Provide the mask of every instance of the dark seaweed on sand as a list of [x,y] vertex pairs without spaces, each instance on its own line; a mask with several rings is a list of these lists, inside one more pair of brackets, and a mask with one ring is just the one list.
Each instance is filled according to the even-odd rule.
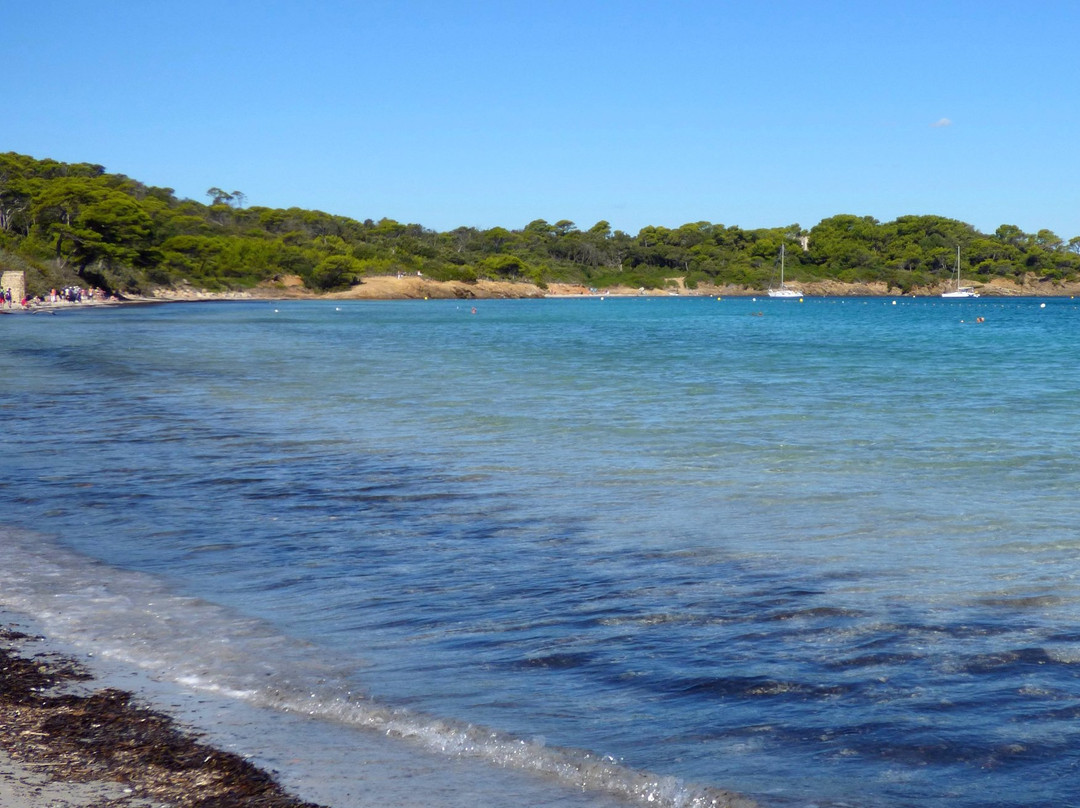
[[[19,647],[35,638],[0,627],[0,745],[13,760],[47,767],[56,779],[78,781],[107,780],[127,784],[135,798],[149,798],[181,808],[320,808],[287,795],[270,775],[239,756],[210,747],[177,726],[169,716],[138,705],[129,693],[114,689],[73,688],[71,684],[89,681],[92,677],[74,661],[54,654],[22,655]],[[124,802],[111,801],[102,805],[120,805]]]

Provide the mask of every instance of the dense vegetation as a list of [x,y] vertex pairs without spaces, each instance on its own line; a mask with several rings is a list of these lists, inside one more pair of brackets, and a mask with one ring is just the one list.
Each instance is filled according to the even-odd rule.
[[563,280],[600,288],[619,286],[658,288],[681,276],[691,289],[705,283],[765,288],[775,274],[781,243],[786,243],[788,280],[884,281],[902,291],[939,284],[951,278],[958,244],[963,251],[964,278],[1029,277],[1050,281],[1080,278],[1080,236],[1066,242],[1047,229],[1031,235],[1009,224],[988,235],[963,222],[938,216],[905,216],[884,224],[868,216],[836,215],[806,230],[797,225],[749,230],[702,221],[675,228],[647,227],[634,236],[614,229],[604,220],[582,231],[571,221],[533,221],[520,229],[460,227],[445,233],[387,219],[359,221],[314,210],[246,207],[243,193],[210,188],[205,203],[176,197],[172,189],[153,187],[89,163],[68,164],[9,153],[0,155],[0,268],[26,270],[31,294],[74,283],[115,292],[144,292],[154,287],[186,283],[204,289],[243,288],[287,275],[298,275],[311,290],[344,289],[370,275],[419,272],[438,280],[512,279],[544,284]]

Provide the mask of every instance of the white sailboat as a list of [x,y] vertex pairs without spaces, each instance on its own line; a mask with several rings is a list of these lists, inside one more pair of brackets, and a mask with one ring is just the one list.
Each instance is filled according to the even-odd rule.
[[769,297],[778,298],[800,298],[804,296],[801,291],[785,286],[784,279],[785,245],[782,242],[781,248],[780,263],[780,283],[779,288],[774,289],[771,285],[767,292]]
[[973,286],[960,286],[960,248],[958,244],[957,248],[956,271],[956,286],[955,290],[947,291],[941,294],[941,298],[976,298],[980,296],[975,290]]

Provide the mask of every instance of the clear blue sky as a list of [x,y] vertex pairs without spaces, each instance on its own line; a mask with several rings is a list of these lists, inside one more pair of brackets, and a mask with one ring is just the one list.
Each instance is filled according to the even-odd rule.
[[314,208],[359,219],[387,217],[444,231],[460,226],[521,228],[533,219],[571,220],[584,230],[602,219],[632,234],[648,224],[673,227],[701,220],[750,228],[815,223],[837,213],[867,214],[885,222],[904,214],[937,214],[963,220],[988,233],[1007,222],[1030,232],[1047,227],[1065,239],[1080,235],[1080,2],[920,1],[908,2],[723,2],[404,0],[381,2],[240,0],[161,2],[0,0],[0,49],[4,67],[0,100],[0,149],[69,162],[91,162],[203,202],[209,186],[244,192],[248,205]]

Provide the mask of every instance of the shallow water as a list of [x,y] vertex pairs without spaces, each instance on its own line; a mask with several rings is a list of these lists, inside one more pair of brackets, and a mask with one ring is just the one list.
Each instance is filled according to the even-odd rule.
[[302,750],[259,750],[296,782],[338,783],[331,797],[346,806],[356,760],[315,752],[372,745],[407,761],[364,783],[364,797],[407,806],[410,772],[448,765],[461,776],[435,776],[442,805],[565,803],[569,787],[584,806],[622,797],[678,805],[710,799],[710,788],[732,788],[770,805],[1065,805],[1079,787],[1076,718],[1080,713],[1076,506],[1080,470],[1072,438],[1080,392],[1075,301],[831,299],[796,301],[653,298],[476,302],[445,301],[194,304],[2,318],[0,419],[5,437],[0,476],[12,561],[0,574],[0,602],[35,615],[52,634],[201,693],[246,704],[273,725],[282,713],[305,716]]

